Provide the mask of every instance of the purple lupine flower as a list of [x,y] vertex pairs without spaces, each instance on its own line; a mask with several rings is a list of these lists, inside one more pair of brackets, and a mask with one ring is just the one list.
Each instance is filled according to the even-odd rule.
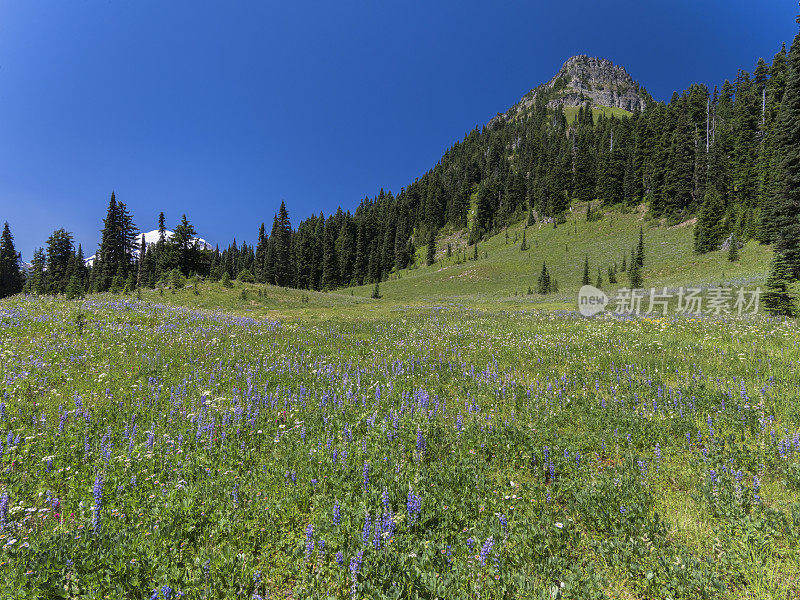
[[169,600],[173,591],[171,587],[167,585],[166,585],[161,588],[161,592],[165,600]]
[[475,541],[472,537],[471,537],[466,540],[466,543],[470,551],[472,551]]
[[760,488],[760,481],[757,475],[753,475],[753,499],[755,503],[760,503],[760,494],[759,496]]
[[485,542],[480,551],[479,558],[482,566],[485,566],[487,558],[494,544],[493,536],[491,536],[485,540]]
[[420,514],[421,510],[421,497],[414,494],[413,491],[409,491],[407,499],[407,507],[409,518],[409,523],[414,524]]
[[[363,558],[363,549],[351,559],[349,568],[353,582],[353,586],[355,589],[355,582],[360,570]],[[355,590],[352,591],[355,593]]]
[[368,545],[372,529],[371,524],[371,518],[368,512],[365,512],[365,520],[362,532],[362,541],[365,546]]
[[0,497],[0,531],[4,531],[7,525],[8,510],[9,498],[9,494],[7,490]]
[[344,560],[343,555],[341,551],[337,551],[335,555],[335,559],[338,565],[342,566]]
[[501,526],[504,531],[506,530],[508,525],[507,519],[504,514],[500,514],[498,515],[499,521]]
[[94,501],[92,521],[92,526],[96,534],[99,531],[100,525],[100,514],[102,507],[103,483],[102,475],[98,472],[94,485],[93,491]]
[[365,490],[368,490],[369,486],[369,464],[366,460],[364,463],[363,470],[363,486]]
[[463,421],[461,413],[459,412],[457,416],[456,423],[456,428],[458,433],[461,434],[463,427]]
[[661,448],[659,443],[656,443],[655,447],[656,469],[656,470],[660,470],[659,469],[661,458]]
[[338,502],[339,501],[336,501],[333,508],[333,521],[334,525],[339,526],[340,524],[341,519],[340,512],[340,506]]
[[313,533],[313,526],[309,523],[306,528],[306,538],[305,555],[305,559],[307,562],[310,558],[314,548]]

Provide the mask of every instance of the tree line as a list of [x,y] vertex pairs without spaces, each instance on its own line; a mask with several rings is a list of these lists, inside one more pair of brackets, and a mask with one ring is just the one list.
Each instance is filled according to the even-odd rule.
[[[550,107],[547,91],[538,92],[530,110],[510,118],[500,114],[483,128],[475,128],[446,151],[435,167],[394,195],[383,190],[373,198],[364,198],[352,214],[340,208],[330,215],[312,215],[293,228],[283,201],[269,231],[262,222],[255,245],[233,242],[224,250],[200,248],[192,242],[196,233],[184,215],[173,237],[139,249],[136,229],[126,205],[111,197],[96,261],[89,269],[84,265],[81,246],[75,249],[70,234],[62,229],[52,233],[45,248],[35,251],[25,287],[37,293],[64,293],[68,288],[97,291],[152,285],[172,272],[215,279],[245,277],[259,282],[316,290],[379,282],[417,261],[417,247],[427,246],[426,263],[434,262],[436,237],[444,232],[468,229],[471,245],[521,219],[559,221],[573,201],[589,202],[589,212],[607,204],[647,205],[653,215],[675,224],[696,216],[695,251],[701,253],[752,240],[776,245],[779,271],[794,280],[800,275],[800,33],[788,52],[784,45],[769,63],[760,58],[752,73],[742,70],[714,90],[697,83],[665,102],[648,101],[645,109],[624,117],[608,116],[585,103],[570,123],[562,106]],[[0,293],[19,288],[21,276],[13,274],[11,232],[2,238]],[[164,231],[163,212],[158,227]]]

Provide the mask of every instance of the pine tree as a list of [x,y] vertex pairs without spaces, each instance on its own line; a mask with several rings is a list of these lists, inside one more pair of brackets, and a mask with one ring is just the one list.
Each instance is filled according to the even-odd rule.
[[436,231],[431,227],[429,233],[427,242],[426,263],[428,266],[433,265],[435,260],[436,248]]
[[777,193],[774,199],[774,219],[776,243],[776,251],[781,254],[790,277],[794,279],[800,278],[800,33],[797,33],[789,52],[786,85],[779,113],[776,143],[776,151],[779,162]]
[[724,208],[720,195],[714,187],[709,187],[706,192],[705,197],[694,231],[694,251],[699,254],[713,251],[718,249],[724,235]]
[[256,280],[260,283],[266,283],[266,253],[268,240],[265,229],[265,224],[263,221],[259,228],[255,253],[255,264],[254,275]]
[[53,295],[65,293],[69,280],[69,267],[74,254],[74,248],[71,234],[62,228],[55,231],[47,240],[46,279],[46,292]]
[[145,236],[141,235],[141,243],[139,252],[136,287],[143,287],[146,283],[148,272],[147,265],[149,264],[149,260]]
[[371,298],[376,299],[380,299],[381,297],[379,285],[379,281],[376,281],[374,287],[373,291],[371,295]]
[[34,251],[32,258],[30,272],[26,284],[26,291],[33,294],[42,295],[46,293],[46,280],[45,275],[46,259],[46,255],[43,248],[39,248]]
[[325,227],[323,253],[322,276],[322,280],[321,284],[323,289],[334,289],[338,284],[338,264],[335,251],[335,244],[334,223],[332,218],[329,218]]
[[537,280],[537,293],[541,295],[545,295],[551,292],[551,278],[549,273],[546,267],[546,263],[543,261],[542,269],[539,276]]
[[176,253],[177,259],[177,267],[185,277],[197,269],[198,255],[198,251],[194,239],[197,233],[194,227],[188,220],[185,214],[183,214],[180,224],[175,227],[174,235],[170,241]]
[[166,240],[166,234],[165,217],[164,212],[159,212],[158,224],[159,242],[164,243]]
[[112,191],[104,226],[101,232],[101,242],[94,268],[99,270],[99,275],[97,283],[98,291],[104,291],[108,290],[114,278],[121,273],[123,281],[127,278],[128,271],[132,265],[133,250],[136,246],[136,228],[125,204],[116,200],[115,195]]
[[582,285],[585,286],[590,285],[589,263],[588,254],[585,259],[583,274],[582,279]]
[[782,254],[776,252],[774,257],[766,284],[766,290],[761,298],[766,311],[771,314],[785,316],[794,317],[798,315],[798,309],[794,298],[789,290],[789,286],[791,279],[791,274],[788,266]]
[[735,262],[739,260],[739,241],[736,235],[732,234],[731,236],[729,248],[727,257],[730,262]]
[[228,271],[225,271],[222,276],[221,283],[224,289],[225,288],[232,288],[233,284],[229,275]]
[[643,279],[642,275],[641,268],[637,260],[632,260],[628,274],[630,285],[631,288],[636,289],[643,287]]
[[640,226],[640,231],[638,244],[636,250],[636,262],[640,268],[644,268],[644,245],[643,230]]
[[523,237],[520,249],[521,251],[525,251],[528,250],[528,247],[526,239],[526,232],[527,231],[523,230]]
[[602,274],[600,269],[598,268],[597,280],[596,281],[595,287],[599,288],[598,289],[602,288],[603,284]]
[[2,234],[0,237],[0,298],[7,297],[19,293],[23,287],[23,279],[19,264],[20,256],[16,251],[14,246],[13,239],[8,222],[5,222]]

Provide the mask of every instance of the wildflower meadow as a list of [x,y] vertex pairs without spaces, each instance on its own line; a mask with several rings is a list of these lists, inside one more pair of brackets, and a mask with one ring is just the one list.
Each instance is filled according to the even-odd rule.
[[635,318],[606,315],[588,320],[571,311],[473,310],[457,306],[392,309],[345,316],[320,312],[317,318],[270,320],[105,295],[77,301],[19,296],[0,303],[0,589],[2,598],[630,598],[788,598],[800,590],[800,334],[794,321],[757,316]]

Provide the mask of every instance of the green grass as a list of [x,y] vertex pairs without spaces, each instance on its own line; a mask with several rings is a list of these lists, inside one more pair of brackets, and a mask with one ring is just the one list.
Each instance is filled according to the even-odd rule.
[[[609,118],[613,116],[617,118],[628,117],[632,115],[632,113],[623,109],[614,107],[596,106],[592,106],[592,112],[595,123],[599,118],[601,114]],[[576,120],[580,107],[569,106],[565,106],[563,110],[567,119],[568,124],[572,123]]]
[[[645,287],[762,285],[772,250],[750,243],[734,264],[721,252],[693,255],[691,222],[670,228],[635,211],[608,210],[600,222],[585,223],[585,207],[576,206],[565,224],[512,228],[480,243],[478,262],[444,257],[445,241],[463,245],[463,231],[441,240],[436,264],[402,271],[381,284],[382,300],[371,299],[372,285],[324,293],[237,282],[229,289],[208,281],[180,290],[140,290],[141,297],[103,294],[76,301],[18,296],[0,301],[0,583],[3,598],[148,598],[168,586],[190,598],[459,598],[784,599],[800,590],[800,411],[797,404],[800,337],[796,322],[759,316],[576,317],[574,310],[586,254],[593,276],[629,255],[642,226],[645,233]],[[545,260],[562,289],[557,295],[526,295]],[[530,250],[519,250],[524,230]],[[99,509],[92,491],[103,488]]]
[[[0,539],[0,586],[4,598],[143,598],[166,585],[196,598],[275,597],[440,598],[543,598],[560,589],[564,598],[785,598],[800,587],[800,453],[793,446],[800,429],[796,367],[800,354],[800,334],[794,322],[760,318],[583,319],[550,311],[458,308],[429,309],[338,294],[309,294],[270,288],[263,307],[234,299],[242,291],[202,286],[200,297],[190,291],[148,295],[144,301],[104,294],[81,301],[18,297],[0,302],[0,475],[0,493],[11,497]],[[366,513],[382,523],[388,507],[395,527],[379,543],[362,541]],[[102,481],[102,505],[96,512],[93,491],[98,474]],[[348,567],[361,551],[364,559],[354,577]],[[421,498],[420,514],[409,508],[409,494]],[[478,553],[491,537],[493,544],[483,565]],[[194,302],[215,310],[183,308]],[[307,556],[307,533],[316,545]]]
[[[421,259],[416,268],[402,271],[380,285],[385,300],[416,304],[423,303],[452,302],[473,305],[502,305],[508,307],[573,308],[581,282],[585,257],[589,256],[591,280],[595,282],[599,266],[608,291],[627,285],[626,273],[618,273],[618,284],[607,284],[607,268],[615,263],[621,268],[623,254],[629,262],[631,248],[637,244],[640,226],[645,232],[644,287],[707,287],[721,284],[752,286],[764,283],[772,253],[769,247],[752,242],[742,249],[739,262],[730,263],[725,252],[718,251],[699,256],[693,253],[693,223],[669,227],[656,220],[647,220],[641,210],[626,212],[610,209],[601,221],[585,222],[585,206],[574,206],[565,224],[554,229],[552,225],[535,225],[525,229],[528,251],[520,251],[524,225],[520,223],[508,228],[509,244],[504,231],[479,244],[480,260],[462,262],[455,256],[445,258],[446,245],[439,244],[436,263],[427,267]],[[559,293],[547,296],[525,296],[529,286],[534,289],[543,261],[559,283]],[[367,297],[372,293],[372,285],[353,289],[356,296]],[[467,258],[472,258],[472,246],[466,249]],[[425,256],[425,247],[419,249],[419,256]]]

